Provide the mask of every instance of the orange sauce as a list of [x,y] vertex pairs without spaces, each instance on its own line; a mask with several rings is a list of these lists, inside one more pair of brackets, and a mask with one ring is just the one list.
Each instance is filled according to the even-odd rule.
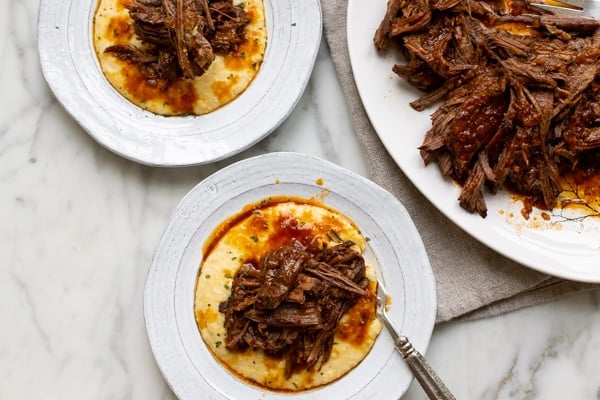
[[166,88],[162,88],[159,82],[154,86],[149,83],[142,75],[138,67],[132,64],[127,64],[123,66],[122,72],[127,78],[125,84],[125,89],[142,103],[152,100],[162,100],[163,104],[170,106],[174,112],[181,113],[192,113],[194,108],[194,104],[197,98],[194,89],[193,81],[190,80],[178,79],[174,81]]
[[130,5],[131,5],[131,0],[119,0],[117,4],[117,6],[120,8],[118,9],[123,9]]
[[214,322],[217,318],[218,316],[219,315],[210,308],[207,308],[204,312],[202,311],[197,311],[196,314],[196,320],[200,328],[206,328],[207,324],[207,323]]
[[320,201],[312,198],[308,199],[291,196],[273,196],[245,206],[242,211],[234,215],[223,222],[214,230],[203,246],[203,257],[206,258],[220,240],[229,230],[242,221],[249,218],[250,224],[246,237],[234,244],[242,249],[248,249],[247,245],[252,246],[257,244],[254,238],[268,229],[268,222],[276,226],[276,231],[270,235],[267,243],[260,243],[261,252],[271,251],[295,240],[308,247],[315,236],[328,233],[333,228],[339,226],[339,222],[331,215],[325,217],[320,224],[312,224],[310,228],[295,219],[291,219],[281,215],[274,221],[267,221],[262,215],[261,211],[281,203],[290,202],[301,204],[308,204],[327,209],[330,209]]
[[369,296],[361,297],[358,301],[346,314],[346,318],[345,322],[339,324],[336,331],[336,335],[342,339],[351,343],[356,346],[360,346],[367,339],[367,335],[370,323],[375,317],[376,312],[375,307],[376,303],[374,295],[373,295],[376,283],[374,282],[369,282]]
[[528,220],[530,217],[532,210],[533,212],[534,200],[530,197],[523,197],[522,202],[523,200],[523,206],[521,210],[521,215],[522,215],[524,219]]
[[584,215],[593,216],[591,215],[600,216],[600,168],[592,170],[580,170],[563,177],[563,192],[561,195],[561,202],[558,206],[562,208],[571,208],[583,212]]
[[219,102],[223,102],[232,97],[232,90],[235,85],[239,82],[239,77],[231,75],[226,81],[218,81],[214,82],[211,86],[212,91],[215,96],[219,101]]
[[108,37],[112,37],[115,43],[118,44],[125,45],[134,33],[131,19],[128,17],[113,17],[107,27],[105,35]]

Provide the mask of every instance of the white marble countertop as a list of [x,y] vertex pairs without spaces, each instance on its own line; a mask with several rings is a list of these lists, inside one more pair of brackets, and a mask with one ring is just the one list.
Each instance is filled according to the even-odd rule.
[[[174,399],[155,363],[146,338],[142,310],[144,283],[152,254],[169,217],[183,195],[209,174],[233,161],[253,155],[280,150],[304,152],[325,158],[366,176],[365,163],[351,128],[349,117],[326,47],[322,46],[310,84],[298,107],[284,124],[267,139],[233,159],[211,165],[178,169],[161,169],[141,166],[123,159],[102,148],[85,133],[55,99],[41,75],[36,44],[37,0],[3,0],[0,4],[0,260],[0,320],[0,399]],[[600,291],[571,296],[548,304],[481,321],[448,323],[435,328],[427,357],[459,399],[600,399]],[[404,398],[412,400],[426,398],[414,382]]]

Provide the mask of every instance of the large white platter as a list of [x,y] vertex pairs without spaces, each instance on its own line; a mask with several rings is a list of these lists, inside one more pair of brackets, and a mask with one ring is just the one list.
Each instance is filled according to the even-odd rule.
[[319,0],[264,0],[268,39],[264,62],[257,76],[245,92],[229,104],[205,116],[166,117],[155,115],[136,106],[117,93],[102,74],[92,43],[92,19],[97,4],[96,0],[41,0],[38,22],[38,47],[44,76],[58,99],[83,129],[102,145],[121,156],[143,164],[170,167],[203,164],[225,158],[246,149],[265,137],[281,124],[294,108],[306,86],[313,68],[321,38],[322,20]]
[[386,11],[386,0],[376,0],[369,2],[358,0],[349,0],[347,26],[348,43],[352,68],[361,99],[374,128],[393,159],[416,186],[437,208],[461,228],[483,243],[508,257],[533,269],[556,276],[579,281],[600,282],[600,218],[585,218],[581,220],[573,220],[560,215],[560,210],[554,210],[551,220],[547,220],[536,210],[527,221],[521,214],[522,204],[513,200],[505,191],[492,196],[486,196],[488,215],[485,219],[465,211],[458,204],[459,188],[441,175],[436,165],[425,167],[417,149],[421,144],[425,133],[431,126],[430,115],[434,109],[417,112],[408,103],[423,95],[392,73],[392,66],[402,60],[395,50],[379,55],[373,44],[373,35]]
[[294,395],[273,393],[244,383],[233,376],[212,357],[198,332],[193,310],[195,281],[201,261],[203,244],[217,225],[249,204],[270,196],[289,195],[309,198],[317,196],[326,204],[349,216],[369,239],[365,257],[367,262],[373,265],[391,293],[391,315],[401,332],[409,337],[420,352],[425,352],[432,332],[436,313],[436,296],[434,279],[422,241],[407,212],[397,199],[370,181],[333,164],[311,156],[294,153],[273,153],[238,162],[212,175],[189,192],[177,207],[156,249],[145,286],[144,311],[148,338],[157,363],[170,387],[179,399],[300,399],[304,400],[359,399],[398,399],[406,390],[413,376],[395,349],[390,336],[385,330],[380,334],[368,356],[353,370],[341,379],[322,388]]

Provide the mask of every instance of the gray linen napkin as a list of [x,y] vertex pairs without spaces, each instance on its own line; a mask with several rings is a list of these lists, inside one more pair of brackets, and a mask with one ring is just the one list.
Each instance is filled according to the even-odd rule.
[[329,46],[338,77],[351,114],[354,128],[366,158],[371,179],[395,195],[408,210],[422,237],[436,278],[438,303],[437,323],[454,319],[477,319],[504,313],[521,308],[550,301],[564,294],[600,286],[577,283],[555,278],[529,269],[502,256],[472,238],[446,218],[423,197],[395,164],[383,146],[370,123],[359,97],[352,74],[346,40],[346,13],[348,0],[321,0],[324,18],[325,37]]

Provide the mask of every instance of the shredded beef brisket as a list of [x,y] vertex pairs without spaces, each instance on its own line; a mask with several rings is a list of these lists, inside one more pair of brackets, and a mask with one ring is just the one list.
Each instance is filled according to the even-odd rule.
[[230,297],[218,307],[225,316],[225,327],[227,331],[226,346],[230,351],[242,351],[247,348],[260,349],[271,355],[286,357],[286,377],[290,377],[294,371],[311,368],[320,360],[324,362],[328,359],[332,348],[335,329],[342,315],[356,303],[360,297],[366,295],[369,282],[365,275],[365,263],[361,255],[352,248],[353,242],[347,241],[338,245],[321,249],[309,249],[295,242],[274,250],[266,255],[258,262],[246,262],[234,276]]
[[139,66],[143,76],[151,86],[161,85],[166,86],[178,76],[188,79],[204,74],[214,60],[216,54],[226,54],[235,52],[244,39],[244,30],[250,20],[243,8],[233,5],[232,0],[134,0],[127,7],[134,22],[134,31],[142,43],[141,48],[127,45],[115,45],[108,47],[105,51]]
[[[421,1],[389,0],[386,12],[374,37],[375,48],[383,51],[393,45],[404,55],[406,63],[393,65],[393,72],[426,94],[410,104],[419,112],[438,103],[440,107],[432,114],[432,127],[425,135],[420,151],[425,164],[436,162],[443,174],[462,185],[459,204],[467,210],[486,217],[487,209],[483,195],[484,187],[493,192],[502,187],[533,199],[535,204],[542,209],[553,209],[561,189],[561,175],[600,158],[600,84],[598,78],[600,71],[600,21],[583,17],[551,15],[534,8],[526,1],[514,0],[506,6],[502,3],[468,0],[428,0]],[[594,165],[594,171],[600,171],[600,165]],[[513,29],[504,29],[508,23]]]

